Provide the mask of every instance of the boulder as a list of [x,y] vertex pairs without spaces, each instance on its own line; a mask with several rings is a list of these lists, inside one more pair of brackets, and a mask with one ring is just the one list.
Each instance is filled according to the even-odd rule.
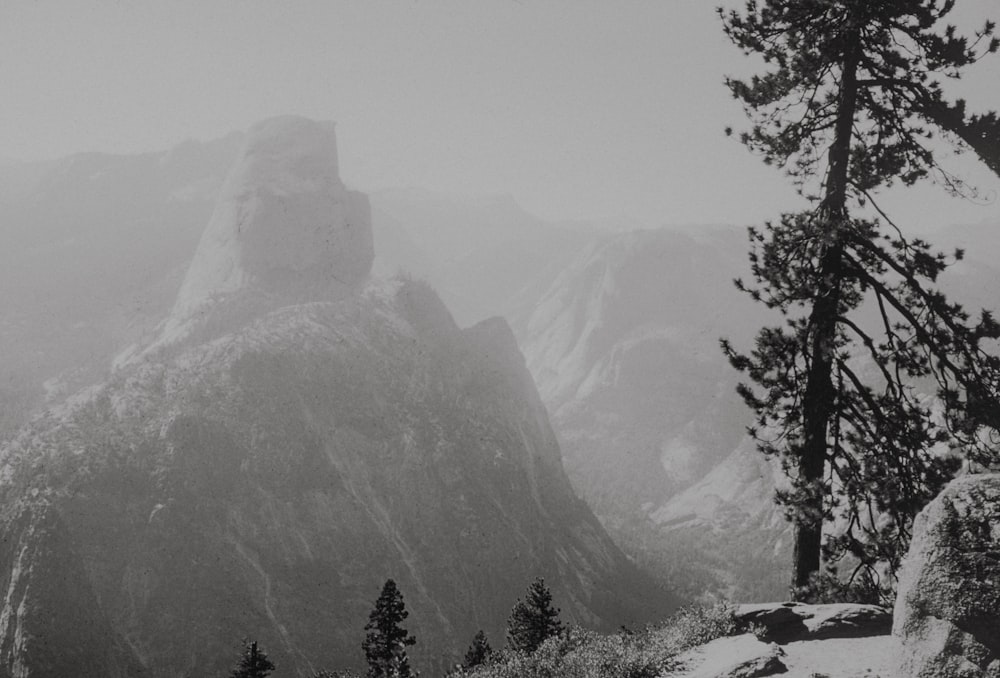
[[808,631],[804,623],[804,614],[803,610],[806,606],[800,603],[787,602],[785,603],[769,603],[741,605],[737,608],[736,615],[738,621],[743,627],[747,628],[753,625],[762,630],[761,636],[771,642],[784,643],[800,639],[806,635]]
[[902,568],[894,617],[893,633],[900,641],[898,676],[910,678],[1000,678],[1000,474],[968,475],[952,481],[917,517],[910,549]]
[[812,616],[805,620],[809,640],[821,640],[833,638],[851,638],[889,635],[891,631],[892,619],[889,611],[879,606],[858,604],[828,604],[808,606],[812,608]]
[[892,619],[888,611],[878,606],[859,604],[808,604],[791,602],[740,605],[736,613],[737,618],[744,626],[755,625],[762,628],[764,639],[782,644],[802,640],[820,640],[832,638],[851,638],[887,635],[891,632]]

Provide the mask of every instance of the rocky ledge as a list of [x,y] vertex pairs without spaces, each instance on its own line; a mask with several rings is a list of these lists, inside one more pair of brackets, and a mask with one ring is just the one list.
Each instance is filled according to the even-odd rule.
[[820,675],[830,678],[852,678],[856,676],[890,676],[887,672],[895,656],[895,640],[889,635],[892,621],[888,611],[875,606],[850,604],[825,604],[817,605],[779,602],[738,606],[736,615],[741,624],[755,632],[722,638],[692,649],[676,657],[678,669],[662,677],[695,678],[759,678],[778,675],[801,677]]
[[754,625],[760,629],[759,635],[765,640],[782,644],[796,641],[838,638],[851,638],[887,635],[891,632],[892,618],[888,610],[874,605],[852,604],[818,604],[814,605],[792,602],[749,604],[739,606],[736,615],[739,621],[747,627]]

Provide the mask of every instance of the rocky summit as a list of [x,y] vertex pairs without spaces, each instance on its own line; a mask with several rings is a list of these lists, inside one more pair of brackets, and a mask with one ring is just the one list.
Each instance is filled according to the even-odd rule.
[[349,293],[367,280],[375,256],[368,197],[346,188],[340,178],[335,130],[332,122],[317,122],[294,116],[284,116],[260,122],[249,130],[242,150],[227,177],[159,341],[154,346],[173,343],[201,329],[201,339],[249,317],[282,305],[308,300],[329,299]]
[[566,620],[607,628],[665,615],[674,605],[634,569],[571,489],[548,418],[509,327],[497,318],[460,330],[430,286],[409,280],[369,281],[371,249],[363,196],[345,190],[337,175],[333,126],[295,118],[267,121],[253,129],[229,177],[169,319],[151,345],[136,347],[107,379],[45,412],[0,449],[0,674],[32,678],[221,675],[230,667],[243,637],[257,638],[286,677],[362,665],[363,625],[384,580],[392,577],[403,592],[418,645],[410,653],[417,668],[434,673],[457,660],[479,627],[499,646],[509,609],[534,576],[544,576]]

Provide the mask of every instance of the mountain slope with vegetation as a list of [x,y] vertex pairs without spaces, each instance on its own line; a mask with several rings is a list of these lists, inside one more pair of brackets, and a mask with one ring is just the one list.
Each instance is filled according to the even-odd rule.
[[[294,675],[310,675],[316,667],[361,665],[359,637],[374,591],[389,577],[407,591],[413,630],[422,642],[410,655],[423,670],[438,671],[461,655],[469,629],[482,628],[497,637],[515,595],[533,576],[545,576],[570,621],[606,628],[658,616],[676,604],[629,563],[571,488],[545,411],[508,325],[497,318],[460,330],[429,285],[409,280],[375,281],[357,267],[372,255],[364,202],[345,191],[337,173],[331,126],[298,119],[277,119],[252,129],[172,312],[154,339],[123,355],[111,377],[41,414],[0,448],[0,520],[9,545],[0,551],[0,666],[10,673],[63,677],[75,665],[102,676],[213,674],[224,671],[231,643],[247,635],[259,639],[276,665]],[[288,228],[280,258],[260,259],[260,246],[278,234]],[[334,243],[346,256],[314,266],[315,253]],[[303,153],[269,152],[277,146]]]

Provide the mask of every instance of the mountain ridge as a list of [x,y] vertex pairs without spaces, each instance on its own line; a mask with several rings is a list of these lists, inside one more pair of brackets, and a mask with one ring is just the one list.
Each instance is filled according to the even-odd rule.
[[[37,677],[60,676],[76,661],[83,675],[127,676],[139,668],[155,678],[226,670],[229,643],[249,634],[261,640],[278,665],[297,675],[361,664],[359,637],[374,595],[384,578],[394,577],[405,592],[413,629],[422,643],[411,653],[418,665],[439,671],[452,664],[477,627],[499,638],[516,594],[535,576],[545,575],[568,620],[608,628],[656,617],[676,605],[676,598],[657,588],[618,550],[564,476],[559,446],[512,332],[503,319],[491,319],[461,330],[430,285],[412,279],[370,280],[366,239],[347,236],[340,244],[356,274],[349,285],[320,273],[292,283],[256,263],[234,278],[209,276],[194,305],[175,304],[176,316],[201,328],[163,335],[118,364],[108,378],[43,413],[0,448],[0,524],[18,548],[0,554],[0,666]],[[218,229],[229,234],[222,260],[235,261],[255,246],[252,227],[292,228],[291,268],[352,218],[351,211],[328,210],[314,223],[315,191],[284,191],[289,220],[276,219],[266,205],[279,191],[242,191],[236,179],[221,191]],[[336,198],[343,191],[327,144],[319,190]],[[260,136],[251,133],[231,177],[246,176],[240,163],[257,162]],[[315,145],[307,144],[290,167],[315,171]],[[314,123],[281,124],[282,134],[315,133]],[[89,655],[53,650],[51,644],[94,649]],[[204,283],[196,257],[188,279]],[[43,592],[65,591],[58,606]]]

